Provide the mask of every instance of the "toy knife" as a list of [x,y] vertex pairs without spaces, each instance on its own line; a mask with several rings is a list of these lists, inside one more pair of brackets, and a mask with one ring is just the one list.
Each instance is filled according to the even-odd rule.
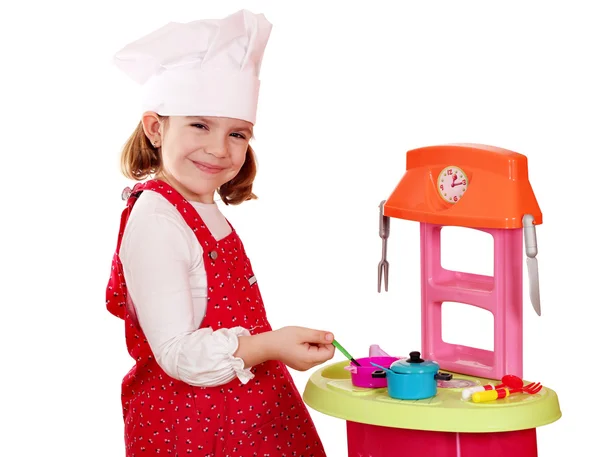
[[523,225],[527,266],[529,279],[529,287],[530,299],[534,309],[539,316],[541,316],[541,308],[539,284],[539,279],[538,264],[536,256],[538,252],[535,226],[533,222],[533,215],[527,214],[522,218]]

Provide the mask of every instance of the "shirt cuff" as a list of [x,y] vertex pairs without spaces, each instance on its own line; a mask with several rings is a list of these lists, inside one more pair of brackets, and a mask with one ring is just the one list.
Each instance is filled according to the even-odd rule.
[[239,345],[238,336],[250,336],[250,332],[242,327],[224,328],[214,331],[210,328],[199,329],[185,336],[181,342],[177,344],[176,371],[179,379],[191,385],[208,387],[226,384],[237,377],[244,385],[254,377],[250,367],[244,368],[245,362],[240,358],[233,355],[237,350]]
[[251,371],[251,367],[244,368],[245,364],[244,360],[238,357],[232,356],[237,350],[239,346],[239,336],[251,336],[250,332],[246,329],[242,327],[236,327],[228,330],[230,330],[229,334],[234,345],[232,349],[229,353],[231,358],[231,364],[237,377],[243,385],[245,384],[255,377]]

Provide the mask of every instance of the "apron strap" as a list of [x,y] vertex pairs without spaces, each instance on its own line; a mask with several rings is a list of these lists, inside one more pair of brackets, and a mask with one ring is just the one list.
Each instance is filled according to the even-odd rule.
[[125,319],[125,315],[127,298],[127,294],[121,261],[120,262],[119,254],[122,238],[129,216],[137,199],[145,187],[146,183],[140,184],[135,185],[133,190],[125,189],[121,195],[127,199],[126,208],[122,211],[116,249],[113,255],[110,276],[106,291],[106,306],[109,312],[119,318]]

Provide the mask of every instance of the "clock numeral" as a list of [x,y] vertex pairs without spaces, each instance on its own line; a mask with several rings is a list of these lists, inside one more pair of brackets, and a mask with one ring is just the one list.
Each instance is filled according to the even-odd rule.
[[453,173],[452,169],[448,169],[447,171],[447,175],[452,175]]
[[442,183],[440,186],[441,191],[442,190],[444,190],[444,186]]
[[463,185],[466,185],[466,179],[463,179],[462,182]]
[[455,202],[458,201],[458,197],[456,196],[454,196],[453,199]]

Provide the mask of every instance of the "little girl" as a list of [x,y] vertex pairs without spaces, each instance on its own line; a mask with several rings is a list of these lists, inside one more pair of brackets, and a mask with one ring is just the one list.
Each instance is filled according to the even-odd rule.
[[263,16],[241,11],[223,19],[170,24],[126,46],[114,57],[118,67],[143,86],[143,115],[137,128],[125,146],[122,156],[123,174],[139,182],[123,194],[128,203],[123,213],[107,291],[107,310],[125,321],[127,347],[136,364],[123,379],[122,396],[127,456],[155,455],[238,456],[325,456],[324,449],[309,414],[285,365],[304,371],[333,358],[332,333],[299,327],[272,330],[265,313],[258,284],[240,238],[212,199],[217,191],[225,204],[239,204],[251,198],[256,165],[249,142],[253,134],[258,98],[260,65],[272,26]]

